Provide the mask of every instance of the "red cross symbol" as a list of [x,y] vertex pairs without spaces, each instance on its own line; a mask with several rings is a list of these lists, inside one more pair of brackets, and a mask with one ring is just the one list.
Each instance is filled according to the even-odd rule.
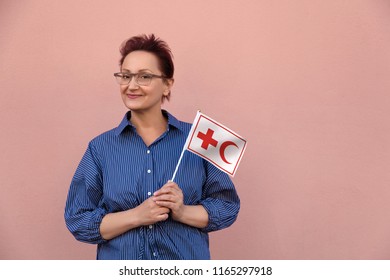
[[201,132],[198,132],[197,137],[203,140],[201,147],[207,150],[209,145],[216,147],[218,143],[219,142],[212,138],[214,132],[212,129],[208,129],[207,133],[205,134]]

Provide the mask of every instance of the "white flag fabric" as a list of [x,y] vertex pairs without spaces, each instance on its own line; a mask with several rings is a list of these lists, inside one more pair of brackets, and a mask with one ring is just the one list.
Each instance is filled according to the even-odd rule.
[[221,170],[232,176],[234,176],[246,148],[246,140],[230,129],[198,111],[185,145],[185,149],[199,155],[213,164]]

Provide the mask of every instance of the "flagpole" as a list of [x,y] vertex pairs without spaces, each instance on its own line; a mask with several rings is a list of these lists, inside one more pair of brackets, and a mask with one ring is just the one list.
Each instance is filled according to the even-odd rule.
[[172,177],[170,181],[173,182],[174,182],[175,177],[177,173],[179,166],[183,157],[184,153],[186,149],[186,143],[183,147],[180,157],[177,164],[175,168],[175,170]]
[[195,118],[193,123],[192,124],[190,131],[188,135],[185,143],[181,152],[181,154],[179,158],[178,162],[175,168],[175,170],[172,177],[170,181],[173,182],[176,176],[178,169],[183,157],[184,153],[187,149],[187,146],[190,140],[190,137],[195,126],[194,127],[195,122],[199,116],[200,114],[200,110],[198,110]]

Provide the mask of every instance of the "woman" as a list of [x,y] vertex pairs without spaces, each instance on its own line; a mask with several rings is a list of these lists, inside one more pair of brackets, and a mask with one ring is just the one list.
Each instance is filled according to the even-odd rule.
[[174,69],[171,51],[166,43],[153,35],[143,35],[130,38],[121,46],[120,72],[114,74],[120,86],[120,93],[125,106],[129,109],[119,126],[94,138],[89,144],[72,180],[65,208],[65,219],[68,228],[78,240],[89,243],[98,244],[97,259],[210,259],[208,232],[222,229],[229,226],[236,220],[240,205],[235,188],[229,177],[205,160],[191,153],[185,153],[174,183],[169,180],[172,175],[189,131],[192,124],[179,121],[169,113],[161,109],[162,102],[169,98],[174,81],[173,77]]

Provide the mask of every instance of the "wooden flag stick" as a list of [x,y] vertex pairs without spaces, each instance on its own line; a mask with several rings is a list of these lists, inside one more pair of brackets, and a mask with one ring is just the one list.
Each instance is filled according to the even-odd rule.
[[185,143],[181,152],[181,154],[179,158],[178,162],[175,168],[175,170],[172,177],[170,181],[174,182],[174,180],[176,176],[178,169],[183,157],[184,153],[187,149],[188,144],[190,140],[190,138],[195,127],[194,125],[200,113],[200,110],[198,110],[195,118],[193,123],[192,124],[191,129],[188,135]]
[[183,147],[182,151],[177,164],[175,168],[175,170],[172,177],[170,181],[174,182],[175,177],[177,173],[178,169],[183,157],[184,153],[186,150],[186,143]]

